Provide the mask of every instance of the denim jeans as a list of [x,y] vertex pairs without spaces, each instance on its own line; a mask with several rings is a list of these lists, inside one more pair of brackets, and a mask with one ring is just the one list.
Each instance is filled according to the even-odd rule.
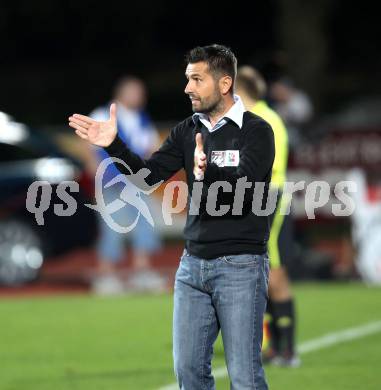
[[[97,213],[98,219],[100,237],[97,243],[97,251],[99,256],[105,261],[116,263],[120,261],[124,252],[126,237],[133,249],[152,253],[160,248],[160,240],[154,228],[141,216],[140,217],[136,226],[126,235],[113,230],[106,222],[101,214]],[[136,218],[138,212],[136,208],[127,203],[124,207],[112,213],[112,218],[118,224],[124,227],[131,226]],[[103,188],[103,194],[106,205],[120,198],[121,191],[132,186],[131,182],[123,185],[114,185],[108,188]],[[140,194],[145,203],[152,206],[153,199],[143,194]]]
[[267,298],[269,267],[268,256],[247,254],[226,256],[206,260],[191,255],[184,250],[175,279],[174,299],[173,340],[174,370],[181,390],[210,390],[215,389],[214,379],[211,372],[211,362],[213,354],[213,345],[220,329],[222,334],[226,362],[232,390],[261,390],[268,389],[261,360],[263,321]]

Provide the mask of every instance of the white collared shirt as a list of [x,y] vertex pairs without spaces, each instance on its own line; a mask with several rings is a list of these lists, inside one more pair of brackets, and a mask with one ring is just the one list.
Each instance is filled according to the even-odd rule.
[[213,132],[217,130],[227,123],[229,119],[236,123],[241,130],[242,126],[243,120],[243,115],[246,110],[241,99],[238,95],[234,95],[234,99],[235,103],[233,105],[224,116],[219,119],[213,127],[211,124],[208,115],[203,113],[194,113],[192,117],[195,124],[198,118],[204,126],[210,131],[208,132]]

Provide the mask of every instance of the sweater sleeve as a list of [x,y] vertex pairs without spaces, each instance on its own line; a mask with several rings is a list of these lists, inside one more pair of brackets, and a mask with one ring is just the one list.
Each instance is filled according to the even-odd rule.
[[274,136],[272,128],[265,121],[258,119],[254,119],[250,124],[240,150],[239,167],[220,167],[213,163],[208,163],[205,171],[204,182],[210,184],[216,181],[226,181],[234,184],[238,178],[247,177],[247,181],[252,183],[259,182],[264,182],[270,180],[272,167],[275,155]]
[[[178,124],[171,132],[160,148],[148,159],[143,159],[138,155],[134,153],[124,144],[122,140],[118,137],[108,147],[104,148],[110,157],[118,158],[125,162],[134,174],[143,168],[149,169],[150,173],[146,179],[147,184],[152,185],[157,183],[162,180],[167,180],[174,174],[184,166],[184,154],[181,137],[182,124]],[[131,172],[127,170],[125,166],[116,162],[115,164],[121,173],[129,175]]]

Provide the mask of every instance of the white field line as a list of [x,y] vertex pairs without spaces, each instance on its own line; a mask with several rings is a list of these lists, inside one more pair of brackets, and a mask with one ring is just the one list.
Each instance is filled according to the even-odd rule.
[[[298,345],[297,350],[300,355],[306,354],[318,350],[330,347],[334,345],[351,341],[357,339],[362,338],[375,333],[381,332],[381,321],[376,321],[356,327],[344,329],[340,331],[329,333],[320,337],[306,341]],[[221,367],[213,370],[213,375],[216,379],[228,376],[226,367]],[[160,388],[157,390],[178,390],[178,385],[175,383]]]

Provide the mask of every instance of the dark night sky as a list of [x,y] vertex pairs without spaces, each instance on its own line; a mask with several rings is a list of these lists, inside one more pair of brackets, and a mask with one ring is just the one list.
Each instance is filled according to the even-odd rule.
[[[194,46],[217,42],[230,46],[237,55],[240,63],[251,63],[267,73],[274,70],[272,63],[275,54],[282,46],[279,31],[279,0],[251,1],[252,11],[242,3],[234,2],[229,5],[174,2],[118,2],[26,0],[16,2],[0,1],[0,41],[2,52],[0,63],[0,110],[12,114],[19,120],[36,125],[64,123],[68,113],[76,111],[87,113],[94,107],[108,100],[113,82],[120,76],[127,73],[137,74],[146,80],[150,91],[149,108],[153,117],[158,120],[179,119],[189,114],[190,106],[183,92],[185,84],[183,56],[186,51]],[[370,92],[376,94],[380,85],[375,81],[380,61],[380,53],[375,44],[378,35],[376,13],[366,10],[366,17],[362,17],[358,8],[349,8],[348,2],[337,0],[324,26],[329,57],[327,75],[334,80],[337,74],[344,74],[351,78],[350,87],[343,81],[347,89],[341,92],[339,83],[327,90],[333,96],[345,99],[351,94]]]

